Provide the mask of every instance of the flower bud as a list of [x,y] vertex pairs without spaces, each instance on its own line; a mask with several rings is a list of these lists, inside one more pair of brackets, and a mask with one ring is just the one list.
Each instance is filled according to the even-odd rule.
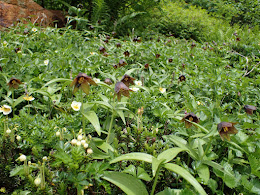
[[83,146],[85,149],[88,148],[88,144],[86,142]]
[[18,159],[22,162],[26,160],[26,156],[22,154]]
[[58,137],[60,136],[60,132],[58,130],[56,133],[57,138]]
[[78,135],[77,139],[80,141],[82,140],[83,136],[82,135]]
[[77,143],[77,141],[78,140],[75,139],[71,140],[71,144],[74,145],[78,144]]
[[86,140],[81,140],[81,144],[84,145],[86,142]]
[[17,134],[16,138],[19,142],[21,139],[22,138],[18,135]]
[[81,146],[81,142],[79,141],[77,141],[76,145],[79,146]]
[[46,156],[45,155],[42,159],[43,161],[47,161],[48,160]]
[[87,153],[90,154],[94,153],[93,152],[93,151],[90,147],[88,150],[87,148]]
[[6,131],[7,134],[10,134],[11,132],[10,128],[9,130],[8,128]]
[[37,177],[34,181],[34,183],[37,187],[38,186],[41,184],[41,178]]

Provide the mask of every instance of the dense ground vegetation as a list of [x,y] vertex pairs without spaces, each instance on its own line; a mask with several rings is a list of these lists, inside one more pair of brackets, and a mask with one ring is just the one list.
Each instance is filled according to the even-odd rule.
[[[225,18],[219,4],[229,2],[232,7],[238,6],[230,1],[214,1],[214,17],[208,13],[213,11],[207,7],[208,0],[201,4],[196,1],[169,1],[164,4],[155,4],[152,11],[133,5],[123,16],[120,8],[112,27],[102,22],[91,23],[91,17],[68,1],[71,13],[67,27],[59,29],[55,28],[43,28],[29,24],[19,24],[1,33],[0,58],[0,83],[1,119],[0,128],[0,193],[7,194],[145,194],[244,194],[259,194],[260,138],[259,106],[260,96],[260,36],[256,22],[249,28],[246,22],[232,22],[233,16]],[[111,16],[108,11],[100,13],[100,17]],[[239,27],[236,23],[245,25]]]

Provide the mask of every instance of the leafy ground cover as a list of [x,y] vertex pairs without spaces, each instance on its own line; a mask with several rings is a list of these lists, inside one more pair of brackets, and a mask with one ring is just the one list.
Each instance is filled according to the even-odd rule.
[[118,38],[114,33],[100,34],[94,31],[76,31],[69,28],[60,29],[50,28],[41,29],[32,25],[18,25],[9,30],[1,33],[0,61],[1,65],[1,93],[0,170],[0,187],[3,194],[119,194],[123,193],[130,194],[256,194],[260,194],[259,169],[259,136],[260,132],[259,113],[260,84],[259,71],[259,56],[260,40],[258,35],[248,29],[235,32],[230,28],[221,39],[210,42],[199,42],[151,33],[138,38],[134,33],[127,37]]

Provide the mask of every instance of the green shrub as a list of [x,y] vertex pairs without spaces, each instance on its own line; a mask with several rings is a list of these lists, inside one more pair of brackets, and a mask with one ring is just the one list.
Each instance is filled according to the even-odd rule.
[[183,8],[183,3],[179,3],[167,2],[162,7],[162,13],[156,12],[154,17],[158,19],[155,21],[155,25],[159,30],[161,32],[166,34],[171,33],[176,37],[188,39],[193,39],[197,41],[203,41],[216,40],[219,35],[218,34],[219,29],[223,29],[228,28],[228,24],[222,20],[218,20],[208,15],[206,11],[200,8],[193,6],[189,6],[187,9]]

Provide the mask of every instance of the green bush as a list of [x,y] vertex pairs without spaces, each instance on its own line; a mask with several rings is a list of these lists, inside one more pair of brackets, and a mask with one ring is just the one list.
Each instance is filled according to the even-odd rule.
[[187,9],[183,8],[184,3],[180,3],[166,2],[162,7],[162,13],[155,13],[155,18],[158,18],[154,25],[159,29],[159,31],[166,34],[171,33],[176,37],[188,39],[193,39],[197,41],[209,41],[215,40],[219,37],[218,33],[219,29],[224,29],[229,27],[228,23],[224,21],[218,20],[208,15],[206,10],[201,9],[194,6],[189,6]]

